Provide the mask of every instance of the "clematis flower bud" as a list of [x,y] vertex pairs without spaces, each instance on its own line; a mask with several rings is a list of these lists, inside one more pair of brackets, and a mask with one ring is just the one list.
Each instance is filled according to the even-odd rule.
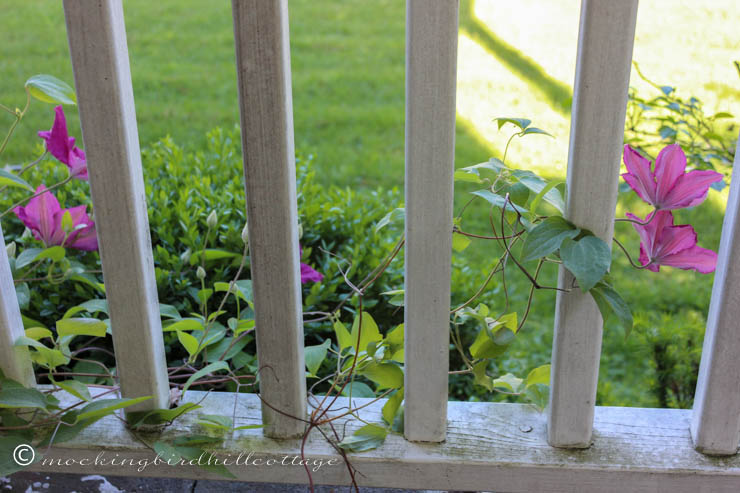
[[243,229],[241,233],[241,238],[246,245],[248,242],[248,222],[245,222],[244,228]]
[[206,273],[204,269],[200,266],[199,266],[196,271],[196,277],[200,280],[204,280],[206,277]]
[[13,241],[6,245],[6,251],[9,258],[15,258],[16,252],[16,243]]
[[216,227],[218,223],[218,220],[217,215],[215,210],[213,210],[208,216],[206,222],[208,227],[212,229]]

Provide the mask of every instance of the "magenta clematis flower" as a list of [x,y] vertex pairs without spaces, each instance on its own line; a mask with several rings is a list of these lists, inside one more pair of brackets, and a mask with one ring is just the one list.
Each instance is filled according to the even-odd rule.
[[656,208],[668,210],[696,206],[706,199],[709,187],[712,183],[722,180],[722,175],[714,171],[706,170],[695,170],[685,173],[686,157],[680,146],[676,144],[672,144],[663,148],[655,160],[655,169],[651,171],[651,162],[642,156],[628,145],[624,146],[623,158],[628,172],[621,175],[630,186],[642,199]]
[[[16,215],[32,232],[35,238],[43,242],[46,247],[57,245],[88,251],[94,251],[98,249],[98,245],[95,224],[86,213],[86,206],[82,205],[63,210],[54,195],[42,185],[35,190],[39,195],[30,200],[25,207],[18,206],[13,210]],[[70,214],[74,229],[67,235],[62,227],[62,220],[66,211]]]
[[648,224],[643,225],[632,223],[641,238],[639,262],[650,271],[658,272],[661,265],[675,267],[686,270],[693,269],[701,273],[712,273],[715,269],[718,255],[713,251],[697,246],[697,235],[691,225],[673,225],[674,218],[670,211],[658,210],[649,214],[644,221],[629,213],[626,215],[631,219]]
[[[324,276],[320,273],[307,264],[300,262],[300,267],[301,283],[304,284],[307,282],[320,282]],[[300,249],[300,254],[302,257],[302,246]]]
[[301,283],[312,282],[320,282],[324,276],[320,273],[307,264],[301,262],[300,265]]
[[47,150],[60,161],[69,167],[71,176],[86,181],[88,180],[88,172],[86,164],[86,159],[84,151],[74,145],[75,141],[75,137],[69,137],[66,124],[66,120],[62,106],[55,107],[55,119],[50,131],[39,131],[38,136],[45,140]]

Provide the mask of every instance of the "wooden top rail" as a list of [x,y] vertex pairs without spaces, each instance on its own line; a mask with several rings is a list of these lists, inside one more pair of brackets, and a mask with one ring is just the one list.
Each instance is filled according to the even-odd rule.
[[[578,226],[587,228],[610,245],[612,240],[626,108],[638,0],[582,0],[567,177],[567,218]],[[562,447],[586,447],[590,446],[602,337],[602,317],[591,295],[573,287],[568,294],[558,291],[553,345],[549,415],[549,440],[551,445]],[[560,288],[568,289],[572,287],[574,276],[561,266],[558,284]]]
[[[740,329],[738,325],[740,318],[740,153],[736,152],[728,202],[723,225],[716,270],[695,396],[693,417],[691,425],[692,436],[697,450],[708,454],[721,455],[731,455],[737,452],[740,439],[740,355]],[[740,136],[736,147],[740,148]]]
[[406,219],[404,328],[405,332],[405,435],[409,440],[440,441],[445,439],[448,388],[451,255],[453,200],[456,71],[459,0],[447,1],[407,0],[406,59],[406,166],[405,195]]
[[64,0],[64,9],[78,101],[103,272],[110,315],[117,370],[123,396],[130,398],[151,395],[152,399],[126,409],[130,411],[169,407],[169,388],[147,212],[122,4],[120,0],[102,0],[94,1]]
[[287,1],[232,0],[233,13],[247,206],[251,270],[254,297],[257,352],[259,364],[260,393],[265,402],[261,410],[268,437],[287,437],[301,435],[305,429],[306,403],[306,385],[303,343],[302,294],[300,282],[297,207]]
[[[740,456],[717,458],[704,456],[693,449],[688,430],[691,410],[597,407],[595,411],[593,447],[585,450],[558,449],[547,445],[546,416],[526,404],[449,402],[448,437],[443,443],[414,443],[390,433],[381,448],[349,455],[360,486],[442,490],[521,492],[676,493],[736,493],[740,488]],[[257,429],[226,434],[214,456],[220,459],[241,457],[240,464],[227,466],[238,480],[255,482],[308,483],[308,477],[303,466],[279,465],[286,455],[288,463],[301,454],[301,439],[274,441]],[[126,430],[124,424],[111,415],[83,430],[75,439],[53,447],[47,457],[65,459],[69,457],[94,459],[102,451],[136,461],[149,459],[150,464],[136,475],[154,477],[225,478],[197,466],[188,467],[151,464],[155,454]],[[189,390],[184,401],[200,403],[203,414],[223,414],[225,409],[236,410],[234,426],[259,424],[261,417],[259,398],[253,394],[209,393]],[[348,485],[350,476],[339,455],[319,433],[311,433],[305,445],[305,458],[325,464],[311,474],[315,484]],[[163,440],[201,433],[197,413],[187,413],[164,431]],[[77,468],[78,473],[112,475],[131,474],[131,469],[109,464]],[[381,409],[387,400],[382,399],[358,412],[362,419],[375,423],[381,422]],[[365,424],[353,418],[344,427],[344,417],[334,424],[348,436]],[[70,466],[44,466],[38,462],[29,468],[41,472],[70,472]],[[349,401],[340,397],[334,416],[344,412]],[[353,406],[364,406],[370,399],[353,398]],[[272,466],[255,464],[254,459],[277,461]],[[60,391],[63,403],[68,401]],[[251,452],[247,466],[244,461]]]

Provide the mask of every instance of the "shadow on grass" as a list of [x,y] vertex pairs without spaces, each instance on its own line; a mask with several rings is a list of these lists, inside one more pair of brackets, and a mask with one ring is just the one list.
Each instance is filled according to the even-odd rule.
[[475,0],[463,0],[460,5],[459,21],[461,30],[465,32],[512,72],[528,83],[533,90],[540,92],[553,109],[565,115],[569,115],[572,102],[572,91],[570,87],[548,75],[541,66],[492,32],[482,21],[475,16],[474,9]]

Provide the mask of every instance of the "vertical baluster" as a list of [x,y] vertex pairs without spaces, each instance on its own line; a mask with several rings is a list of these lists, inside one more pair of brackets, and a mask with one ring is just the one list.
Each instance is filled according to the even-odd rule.
[[117,369],[123,397],[134,397],[150,395],[154,398],[126,409],[133,412],[156,407],[168,407],[168,380],[153,262],[137,128],[122,4],[120,0],[81,1],[64,0],[64,9],[76,87],[103,272],[111,322]]
[[[24,334],[24,330],[22,320],[4,241],[0,241],[0,368],[6,377],[17,381],[26,386],[32,386],[36,383],[28,350],[25,346],[13,346],[16,339]],[[0,227],[0,240],[4,238]]]
[[[637,7],[637,0],[582,0],[567,179],[568,192],[567,217],[577,225],[589,229],[610,245],[612,240],[620,162]],[[558,292],[553,346],[548,438],[550,445],[564,447],[588,447],[591,439],[602,337],[602,318],[592,296],[575,288],[568,293]],[[562,288],[571,288],[573,276],[561,266],[558,285]]]
[[251,266],[254,293],[257,352],[260,368],[260,391],[264,402],[262,412],[267,434],[276,438],[301,435],[305,424],[284,414],[304,419],[306,414],[306,394],[297,227],[297,212],[288,18],[287,1],[232,0],[233,13],[247,204]]
[[693,409],[691,432],[695,447],[698,451],[713,455],[731,455],[736,453],[740,439],[740,346],[740,333],[737,322],[740,318],[740,154],[736,154],[729,197],[724,220],[713,288]]
[[406,199],[405,310],[405,435],[407,439],[419,441],[441,441],[445,439],[446,428],[449,355],[449,328],[455,115],[456,66],[459,1],[445,1],[407,0],[406,61],[406,169],[405,192]]

